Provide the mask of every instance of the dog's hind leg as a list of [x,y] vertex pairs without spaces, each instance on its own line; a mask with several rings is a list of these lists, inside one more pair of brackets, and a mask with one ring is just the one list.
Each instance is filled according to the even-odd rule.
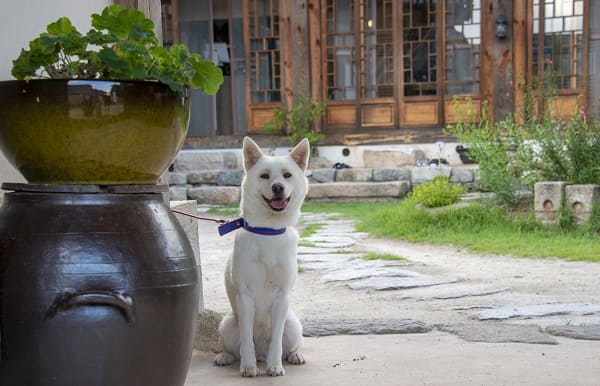
[[299,351],[303,343],[302,330],[302,326],[296,315],[289,309],[286,321],[283,338],[283,354],[287,362],[291,364],[298,365],[304,364],[305,360],[303,356]]
[[224,351],[216,356],[214,360],[215,365],[220,366],[225,366],[231,364],[234,360],[239,359],[240,345],[240,339],[238,323],[237,319],[230,313],[228,313],[221,322],[219,328],[220,339]]

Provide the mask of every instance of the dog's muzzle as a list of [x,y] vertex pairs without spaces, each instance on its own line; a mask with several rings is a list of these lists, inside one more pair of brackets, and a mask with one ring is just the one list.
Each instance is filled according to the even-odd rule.
[[285,197],[285,187],[282,185],[277,183],[272,185],[271,189],[273,193],[273,198],[267,198],[263,196],[263,198],[272,210],[277,211],[283,211],[287,206],[291,197]]

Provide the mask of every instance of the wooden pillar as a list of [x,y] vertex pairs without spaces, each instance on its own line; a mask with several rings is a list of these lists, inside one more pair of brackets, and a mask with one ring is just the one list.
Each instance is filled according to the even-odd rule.
[[513,2],[513,21],[512,25],[513,33],[513,76],[514,110],[517,121],[521,123],[522,117],[521,107],[525,104],[525,86],[528,79],[528,62],[527,58],[528,52],[527,48],[528,40],[533,37],[527,32],[529,31],[527,19],[527,8],[530,1],[517,1]]
[[310,96],[310,55],[308,25],[308,9],[307,0],[281,0],[281,5],[280,24],[282,65],[284,88],[284,104],[288,107],[293,106],[295,96],[300,95]]
[[589,113],[596,119],[600,119],[600,87],[596,86],[600,84],[600,2],[589,0],[588,15],[585,16],[589,27],[589,49],[588,58],[583,58],[587,64],[587,75],[585,72],[583,76],[587,76],[587,82],[583,82],[585,86],[587,83],[587,108]]
[[[309,95],[315,100],[319,102],[323,102],[323,88],[322,65],[323,61],[322,57],[321,36],[321,14],[320,9],[321,5],[319,0],[308,0],[308,16],[309,50],[309,56],[308,67],[310,76]],[[322,131],[322,119],[315,121],[315,130]]]
[[[493,50],[493,70],[485,72],[490,75],[487,79],[490,84],[488,88],[493,99],[488,101],[493,103],[493,109],[490,108],[490,115],[496,122],[505,118],[514,110],[514,87],[515,79],[513,45],[516,38],[510,24],[513,2],[500,0],[490,0],[488,7],[490,18],[486,24],[487,28],[487,34]],[[496,32],[496,22],[500,17],[504,17],[508,21],[506,38],[499,38],[495,36]]]

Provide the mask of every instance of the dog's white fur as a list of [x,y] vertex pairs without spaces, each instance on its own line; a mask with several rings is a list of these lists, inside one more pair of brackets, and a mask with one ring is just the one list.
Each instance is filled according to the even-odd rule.
[[244,230],[237,230],[233,253],[228,262],[225,273],[225,285],[232,309],[221,322],[219,331],[224,351],[216,356],[215,364],[222,366],[240,359],[240,372],[242,376],[253,377],[258,375],[257,360],[266,362],[266,373],[272,376],[285,375],[282,359],[292,364],[302,364],[306,361],[299,352],[302,344],[302,327],[297,317],[289,307],[291,292],[297,276],[297,252],[298,234],[293,227],[299,219],[301,207],[308,189],[305,173],[310,152],[308,140],[304,139],[286,156],[265,156],[254,141],[247,137],[243,141],[243,154],[245,174],[242,184],[241,214],[251,227],[288,228],[284,234],[273,236],[260,235]]

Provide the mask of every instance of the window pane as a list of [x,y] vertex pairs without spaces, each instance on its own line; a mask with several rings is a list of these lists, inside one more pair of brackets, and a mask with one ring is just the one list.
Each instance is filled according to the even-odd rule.
[[436,1],[404,0],[402,9],[403,15],[403,47],[404,81],[405,85],[404,90],[404,96],[414,96],[435,95],[437,91],[437,55],[436,44],[437,30],[435,26],[437,14]]
[[249,71],[251,103],[260,103],[281,102],[280,88],[281,84],[280,77],[281,72],[279,50],[279,27],[278,0],[248,0],[248,7],[249,13],[248,17],[249,25],[250,53]]
[[334,100],[343,100],[356,99],[356,57],[355,59],[356,48],[354,45],[354,22],[353,17],[355,8],[352,0],[327,0],[326,5],[327,24],[328,28],[325,70],[326,68],[327,90],[328,98]]
[[[534,19],[534,37],[532,46],[534,59],[534,74],[538,75],[542,65],[544,79],[541,80],[545,86],[561,89],[578,89],[581,85],[582,79],[581,75],[582,67],[583,6],[583,0],[546,0],[544,20],[537,15]],[[542,24],[544,26],[543,49],[540,49],[539,31]]]
[[446,69],[446,79],[445,90],[447,95],[468,94],[479,94],[479,76],[480,67],[479,63],[481,30],[479,2],[471,2],[463,0],[446,0],[445,31],[446,45],[445,49]]

